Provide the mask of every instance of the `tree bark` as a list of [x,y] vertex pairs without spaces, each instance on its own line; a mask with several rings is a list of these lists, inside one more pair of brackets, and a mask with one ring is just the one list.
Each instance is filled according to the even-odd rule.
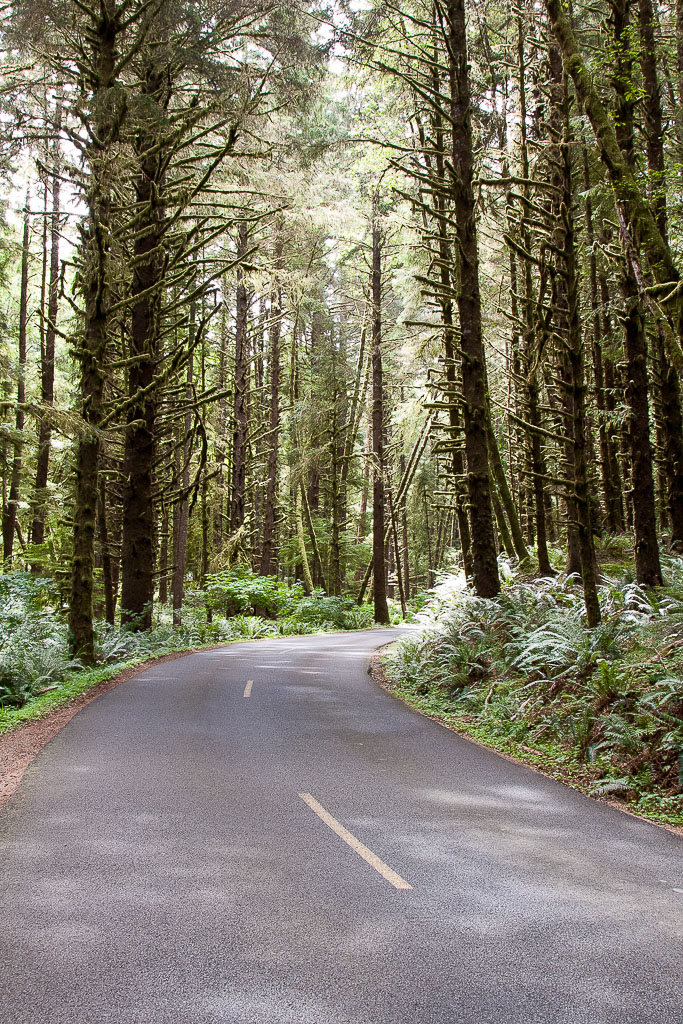
[[[630,411],[627,432],[630,451],[636,575],[638,582],[644,585],[657,586],[663,584],[658,547],[649,406],[647,366],[647,345],[642,291],[638,283],[639,268],[634,247],[635,240],[623,206],[617,206],[624,252],[624,268],[621,284],[625,305],[626,401]],[[631,175],[635,167],[633,133],[635,98],[633,86],[633,60],[630,30],[631,0],[610,0],[610,18],[616,45],[611,81],[614,94],[615,136],[622,156]],[[648,208],[655,232],[662,245],[667,246]]]
[[384,405],[381,345],[382,339],[382,266],[381,261],[382,239],[379,221],[379,200],[376,194],[373,200],[371,293],[372,297],[372,440],[373,462],[373,572],[374,618],[376,622],[386,624],[390,622],[386,592],[385,533],[384,456]]
[[487,402],[485,356],[483,343],[475,196],[473,191],[474,157],[471,117],[471,97],[469,80],[464,0],[450,0],[446,5],[452,144],[452,187],[460,272],[457,297],[461,340],[465,441],[474,587],[480,597],[494,597],[500,590],[493,520],[487,437],[489,428]]
[[105,619],[111,625],[115,625],[115,615],[116,599],[112,567],[107,516],[106,486],[104,478],[100,474],[99,489],[98,514],[100,543],[105,603]]
[[643,195],[626,157],[620,148],[621,120],[613,122],[601,99],[583,60],[569,20],[563,8],[562,0],[545,0],[553,32],[562,52],[566,69],[573,79],[577,96],[592,125],[601,159],[609,174],[618,208],[623,212],[624,222],[634,253],[645,255],[655,282],[661,286],[662,302],[671,320],[671,333],[667,334],[669,354],[679,372],[683,371],[683,291],[681,275],[668,244],[662,236],[647,199]]
[[9,494],[3,518],[3,552],[5,571],[11,570],[22,473],[23,441],[23,433],[25,418],[25,379],[27,352],[29,257],[30,224],[28,203],[29,199],[27,194],[24,216],[22,245],[19,317],[17,400],[15,419],[15,437],[13,445],[13,456]]
[[[187,547],[189,524],[189,507],[190,465],[191,454],[190,439],[192,424],[192,413],[189,407],[184,419],[182,442],[176,449],[176,485],[180,491],[180,496],[174,507],[173,526],[173,567],[171,585],[174,627],[181,625],[185,578],[187,565]],[[189,406],[192,397],[193,357],[191,354],[187,366],[187,378],[186,401]],[[195,320],[194,304],[192,304],[190,315],[190,345],[194,342]]]
[[639,25],[641,44],[640,53],[644,92],[643,108],[644,112],[644,124],[648,170],[648,186],[650,200],[658,228],[664,240],[667,240],[667,222],[663,119],[660,88],[657,67],[654,14],[651,0],[638,0]]
[[[439,252],[439,275],[441,286],[439,298],[443,328],[444,360],[444,373],[448,390],[447,399],[448,403],[449,433],[448,446],[451,450],[451,468],[456,510],[465,578],[472,579],[472,561],[471,538],[467,506],[467,490],[465,468],[465,459],[462,442],[462,420],[459,401],[455,396],[458,386],[456,363],[457,340],[454,319],[452,292],[458,275],[454,273],[453,246],[448,224],[446,195],[448,187],[446,165],[446,137],[440,112],[434,111],[431,118],[435,139],[433,205],[437,225]],[[433,93],[437,95],[441,93],[440,73],[435,59],[431,72]],[[424,139],[425,163],[430,167],[433,161]]]
[[[43,407],[40,418],[39,427],[31,541],[32,545],[42,545],[45,539],[46,503],[52,430],[48,410],[54,403],[55,351],[56,329],[59,297],[60,245],[61,164],[59,134],[61,130],[61,102],[58,100],[54,122],[55,138],[52,157],[52,206],[50,222],[50,262],[48,292],[47,319],[41,346],[41,402]],[[31,569],[37,574],[41,568],[37,562]]]
[[309,534],[313,554],[314,570],[314,575],[312,578],[315,584],[316,579],[325,592],[329,592],[323,568],[322,559],[316,535],[306,488],[302,484],[301,491],[301,498],[302,506],[305,518],[305,524]]
[[[162,290],[164,263],[161,248],[164,216],[162,195],[164,172],[164,162],[159,148],[155,121],[152,129],[145,124],[138,131],[134,149],[138,168],[135,186],[137,221],[133,247],[134,257],[131,293],[135,300],[132,309],[130,337],[130,354],[134,360],[128,371],[128,393],[131,404],[128,411],[124,445],[123,475],[124,479],[121,575],[121,622],[137,629],[151,628],[155,581],[155,525],[154,472],[156,460],[156,414],[157,398],[155,384],[158,363]],[[141,92],[162,118],[168,95],[163,69],[148,68]]]
[[159,576],[159,603],[163,606],[167,604],[168,600],[168,560],[169,538],[169,516],[167,503],[165,501],[162,506],[158,572]]
[[299,553],[301,559],[303,582],[306,595],[310,596],[313,592],[313,583],[306,549],[303,516],[303,506],[302,502],[304,486],[303,482],[300,482],[295,485],[295,510],[296,530]]
[[632,268],[628,268],[622,283],[625,302],[625,351],[627,370],[626,398],[629,409],[627,432],[630,450],[632,473],[632,498],[635,540],[634,545],[637,581],[644,586],[661,586],[663,582],[658,547],[651,445],[647,371],[647,351],[644,316]]
[[[279,281],[276,280],[271,303],[271,323],[269,332],[270,348],[270,390],[269,399],[267,477],[264,514],[263,537],[260,566],[261,575],[271,575],[276,569],[275,551],[276,547],[276,534],[279,432],[280,422],[279,399],[280,357],[280,340],[282,308],[282,293]],[[282,241],[278,238],[275,255],[276,270],[280,265],[282,257]]]
[[670,545],[680,551],[683,547],[683,418],[681,400],[680,378],[668,358],[661,324],[656,324],[653,338],[658,364],[658,382],[660,398],[663,450],[662,455],[665,489],[664,502],[671,532]]
[[556,189],[553,205],[555,225],[552,238],[556,254],[560,254],[557,269],[561,271],[554,288],[563,353],[563,367],[566,371],[565,404],[565,420],[570,440],[567,444],[568,478],[568,540],[575,544],[583,587],[587,624],[590,629],[596,627],[601,618],[597,592],[597,571],[590,503],[587,460],[584,344],[580,320],[578,278],[573,209],[573,191],[571,153],[573,141],[570,127],[568,85],[559,49],[553,42],[549,48],[550,84],[550,119],[554,140],[551,151],[553,170],[552,179]]
[[593,224],[592,202],[588,194],[590,189],[590,177],[587,146],[583,145],[584,187],[586,192],[585,209],[586,236],[589,252],[589,281],[592,322],[592,357],[595,386],[595,399],[597,407],[598,434],[601,472],[605,510],[605,524],[608,532],[612,534],[623,531],[623,516],[620,509],[620,479],[614,476],[616,461],[610,449],[607,420],[607,405],[605,391],[605,378],[603,358],[603,319],[600,314],[600,300],[598,290],[597,258],[595,248],[596,242]]
[[80,410],[83,421],[75,459],[76,491],[75,495],[69,624],[72,653],[86,664],[94,663],[93,599],[98,472],[101,443],[99,430],[103,415],[105,360],[111,333],[110,313],[111,194],[111,151],[124,115],[115,91],[119,58],[117,42],[122,29],[119,11],[110,3],[102,3],[89,40],[93,51],[92,68],[94,83],[92,88],[93,130],[87,157],[90,167],[86,197],[87,217],[82,232],[80,287],[85,303],[83,340],[75,352],[80,368]]
[[[658,383],[660,395],[663,450],[663,465],[666,482],[664,496],[664,502],[670,521],[672,547],[683,549],[683,421],[679,376],[668,358],[663,328],[659,322],[655,325],[654,342],[659,365]],[[639,24],[641,40],[641,63],[644,91],[644,122],[649,178],[649,194],[659,231],[666,241],[668,233],[663,118],[657,63],[654,11],[651,0],[639,0]],[[683,40],[679,40],[679,47],[683,47]]]
[[[238,265],[237,276],[236,319],[236,341],[233,414],[234,419],[233,436],[233,452],[230,521],[230,529],[233,534],[241,528],[244,522],[246,505],[246,472],[248,429],[248,390],[249,368],[248,339],[247,332],[249,299],[245,283],[243,270]],[[239,229],[237,255],[240,260],[246,255],[248,243],[247,226],[243,221]]]

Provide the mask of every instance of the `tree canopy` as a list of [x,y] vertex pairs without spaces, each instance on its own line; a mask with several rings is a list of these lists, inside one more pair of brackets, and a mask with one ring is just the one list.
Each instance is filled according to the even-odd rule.
[[376,622],[405,611],[445,568],[462,570],[475,595],[490,599],[500,592],[501,556],[522,573],[548,578],[561,567],[580,580],[587,625],[601,619],[596,538],[630,534],[638,584],[663,585],[662,553],[683,547],[681,172],[683,165],[683,29],[680,6],[640,0],[602,0],[597,6],[441,0],[322,5],[233,0],[23,0],[3,8],[0,146],[3,423],[1,451],[3,567],[53,579],[68,613],[72,652],[86,663],[96,660],[96,620],[148,631],[166,605],[179,626],[188,592],[204,593],[215,575],[236,570],[373,605]]

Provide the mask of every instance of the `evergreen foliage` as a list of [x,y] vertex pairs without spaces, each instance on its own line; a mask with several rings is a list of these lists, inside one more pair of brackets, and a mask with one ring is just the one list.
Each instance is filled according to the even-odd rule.
[[[19,704],[74,669],[198,643],[321,628],[359,628],[404,617],[445,568],[461,570],[470,590],[444,627],[450,639],[411,648],[430,682],[448,665],[454,688],[484,717],[515,705],[500,683],[478,701],[490,677],[523,680],[557,723],[559,743],[575,729],[587,751],[613,749],[626,779],[639,727],[657,786],[675,786],[673,733],[662,725],[679,692],[659,680],[639,691],[634,667],[621,679],[621,654],[660,619],[673,623],[683,538],[683,287],[680,270],[683,233],[683,6],[628,0],[588,3],[420,0],[365,5],[181,0],[23,0],[4,4],[0,40],[0,467],[2,482],[2,701]],[[635,578],[613,583],[608,547]],[[501,647],[491,666],[490,637]]]

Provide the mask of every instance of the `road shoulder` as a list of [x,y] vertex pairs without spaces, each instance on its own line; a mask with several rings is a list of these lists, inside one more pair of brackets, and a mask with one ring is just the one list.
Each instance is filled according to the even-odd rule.
[[181,658],[198,652],[192,650],[171,653],[154,658],[127,668],[95,684],[67,701],[52,708],[43,716],[18,725],[10,731],[0,736],[0,813],[20,786],[25,771],[40,752],[71,720],[83,708],[101,696],[123,683],[135,677],[150,667]]
[[542,752],[527,748],[523,748],[506,738],[501,738],[498,745],[483,740],[446,716],[424,708],[411,694],[396,687],[388,676],[383,663],[383,656],[389,645],[385,645],[372,654],[369,673],[374,683],[405,706],[481,748],[487,750],[501,758],[580,792],[599,803],[605,804],[625,814],[661,828],[683,838],[683,827],[663,822],[633,811],[620,802],[592,795],[589,790],[594,781],[579,770],[571,774],[565,766],[555,766]]

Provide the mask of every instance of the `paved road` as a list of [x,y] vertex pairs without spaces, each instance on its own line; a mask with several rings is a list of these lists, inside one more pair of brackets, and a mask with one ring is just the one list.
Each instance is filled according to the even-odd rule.
[[0,820],[2,859],[0,898],[0,1021],[4,1024],[530,1024],[680,1024],[683,1020],[683,843],[678,837],[593,801],[487,752],[408,710],[372,684],[366,672],[370,653],[397,633],[372,631],[239,644],[159,665],[105,695],[80,712],[37,758]]

